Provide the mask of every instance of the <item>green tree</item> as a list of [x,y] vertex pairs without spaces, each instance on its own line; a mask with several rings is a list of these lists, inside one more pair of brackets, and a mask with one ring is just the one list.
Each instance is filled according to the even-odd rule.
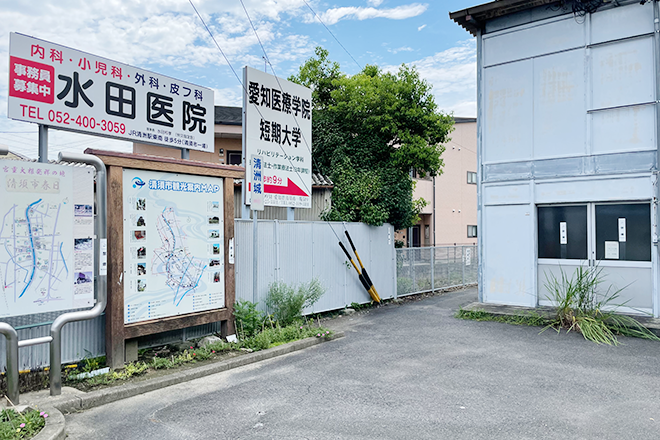
[[428,82],[420,78],[416,68],[403,65],[394,73],[383,71],[376,66],[368,65],[357,74],[350,76],[343,74],[338,63],[329,60],[327,50],[317,46],[314,56],[304,63],[290,80],[313,89],[314,111],[312,129],[314,170],[330,176],[335,184],[332,196],[332,208],[323,216],[328,220],[359,221],[374,225],[390,222],[397,229],[409,227],[416,221],[423,203],[413,200],[413,181],[409,174],[412,168],[421,176],[440,174],[443,164],[441,156],[453,125],[453,118],[438,111]]

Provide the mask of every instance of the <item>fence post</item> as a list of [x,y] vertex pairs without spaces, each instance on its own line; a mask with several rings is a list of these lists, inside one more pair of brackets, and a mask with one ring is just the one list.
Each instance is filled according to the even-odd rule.
[[430,257],[431,265],[431,291],[433,292],[435,291],[434,280],[434,275],[435,263],[434,265],[435,257],[435,246],[431,247],[431,259]]
[[464,288],[465,284],[465,257],[464,246],[461,246],[462,253],[461,257],[462,263],[462,285]]
[[[412,286],[413,292],[417,291],[416,278],[415,268],[414,265],[415,259],[415,255],[414,248],[409,248],[410,256],[411,277],[412,281]],[[408,293],[412,293],[412,292],[408,292]]]

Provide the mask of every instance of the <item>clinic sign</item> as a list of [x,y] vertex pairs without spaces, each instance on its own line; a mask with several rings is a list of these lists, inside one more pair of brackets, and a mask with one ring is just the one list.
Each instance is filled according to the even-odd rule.
[[[249,67],[244,67],[244,157],[251,158],[253,154],[262,157],[263,202],[265,206],[311,208],[312,166],[311,148],[312,142],[312,95],[310,89]],[[253,191],[249,189],[245,194],[250,195]],[[250,204],[249,198],[245,203]]]
[[51,126],[56,128],[115,138],[128,141],[205,151],[214,151],[214,99],[212,90],[46,41],[16,33],[10,33],[8,118]]

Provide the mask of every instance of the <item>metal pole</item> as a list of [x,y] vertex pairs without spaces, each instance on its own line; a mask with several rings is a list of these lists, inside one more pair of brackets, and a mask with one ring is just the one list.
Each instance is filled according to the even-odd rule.
[[258,237],[257,211],[252,210],[253,225],[253,303],[257,303],[258,301],[257,289],[258,275]]
[[41,163],[48,163],[48,126],[40,124],[38,126],[38,151],[39,157],[38,161]]
[[50,344],[50,396],[61,395],[61,332],[64,325],[70,322],[86,320],[100,316],[105,309],[107,300],[107,276],[105,268],[106,261],[101,261],[101,249],[107,249],[107,177],[105,164],[97,157],[92,155],[60,152],[58,161],[77,162],[93,165],[96,169],[96,179],[97,213],[95,224],[95,232],[97,240],[94,242],[96,257],[94,262],[96,279],[95,287],[96,293],[96,303],[93,309],[68,313],[58,316],[54,321],[51,327],[52,340]]
[[[247,184],[248,186],[247,172],[248,164],[247,159],[246,144],[247,134],[246,129],[247,125],[246,116],[246,109],[248,104],[247,93],[247,88],[244,88],[243,93],[242,118],[242,164],[246,169],[246,173],[241,186],[241,218],[246,220],[250,218],[250,209],[246,203],[247,199]],[[247,71],[245,67],[243,70],[243,84],[247,84]]]
[[[417,292],[416,278],[415,267],[415,249],[413,248],[409,248],[409,250],[411,257],[411,269],[412,275],[411,273],[412,282],[412,286],[413,292],[416,292]],[[408,293],[412,293],[412,292],[408,292]]]
[[485,104],[483,93],[483,60],[482,62],[483,50],[482,31],[478,28],[476,37],[477,47],[477,162],[477,236],[477,245],[478,265],[477,269],[478,299],[479,302],[484,302],[484,293],[483,270],[482,261],[484,261],[483,254],[484,250],[483,233],[484,229],[483,214],[482,182],[483,178],[483,171],[482,167],[483,157],[483,109]]
[[463,246],[461,246],[462,254],[462,284],[464,287],[465,283],[465,247]]
[[[654,36],[655,48],[656,102],[656,147],[659,154],[660,152],[660,4],[656,1],[653,6],[654,10]],[[660,296],[658,293],[659,287],[657,259],[659,250],[658,249],[657,224],[658,226],[657,209],[657,204],[660,197],[660,184],[656,175],[654,199],[652,207],[652,211],[655,215],[651,222],[656,226],[652,232],[652,240],[656,262],[653,266],[654,287],[655,297],[653,303],[653,316],[656,318],[660,317]],[[660,169],[660,156],[656,155],[657,160],[656,169]]]
[[434,275],[435,263],[434,265],[435,257],[435,247],[434,245],[431,249],[431,291],[434,292],[435,290],[434,279]]
[[182,149],[181,150],[181,159],[188,160],[190,159],[190,151],[188,148],[184,148]]
[[19,377],[18,354],[18,336],[16,330],[10,325],[0,321],[0,334],[4,335],[6,339],[6,361],[7,369],[6,373],[7,383],[7,398],[15,405],[19,405]]

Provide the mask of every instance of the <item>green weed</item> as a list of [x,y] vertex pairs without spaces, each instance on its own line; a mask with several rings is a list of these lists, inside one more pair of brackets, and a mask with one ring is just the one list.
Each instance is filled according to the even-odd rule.
[[597,344],[618,345],[617,335],[623,335],[658,341],[660,338],[641,325],[638,321],[631,317],[615,313],[618,309],[627,303],[617,303],[621,292],[628,286],[615,291],[611,285],[604,290],[600,287],[604,284],[603,269],[597,266],[591,267],[579,266],[570,277],[560,267],[560,277],[546,273],[545,287],[550,293],[548,299],[554,302],[557,308],[556,316],[548,326],[554,328],[558,331],[563,328],[569,331],[576,331],[582,334],[584,338]]
[[21,413],[16,412],[13,408],[3,409],[0,413],[0,440],[9,440],[30,439],[40,432],[45,425],[45,421],[48,416],[47,413],[34,410],[28,410]]
[[539,326],[545,326],[550,322],[545,318],[535,313],[531,312],[527,314],[509,315],[502,315],[490,313],[484,310],[465,310],[461,308],[456,314],[455,317],[461,319],[480,321],[489,321],[506,323],[516,325]]

